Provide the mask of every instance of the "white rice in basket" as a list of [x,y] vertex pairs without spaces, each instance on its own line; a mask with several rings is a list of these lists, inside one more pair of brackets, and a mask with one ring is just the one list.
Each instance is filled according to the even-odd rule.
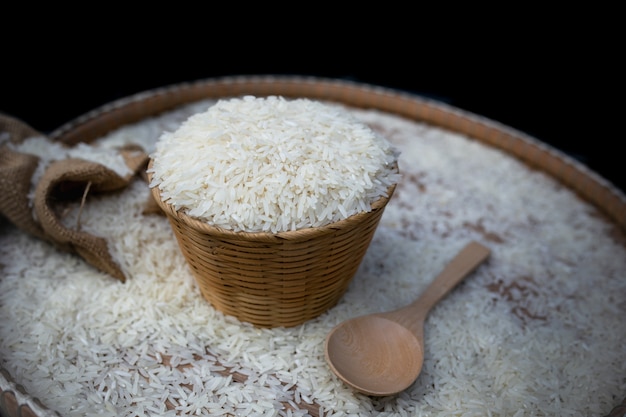
[[[139,179],[122,193],[91,198],[80,214],[82,229],[107,238],[112,252],[129,278],[122,284],[79,260],[21,232],[5,222],[0,222],[0,363],[26,391],[63,416],[176,416],[189,415],[308,416],[557,416],[582,417],[606,415],[626,395],[626,301],[626,247],[614,237],[615,230],[597,212],[551,178],[531,170],[509,156],[457,134],[377,111],[349,109],[353,115],[384,135],[399,151],[403,175],[361,266],[341,302],[321,316],[294,328],[257,329],[218,312],[202,298],[165,217],[141,214],[150,189]],[[433,309],[425,325],[425,358],[423,371],[414,385],[395,397],[374,398],[355,393],[334,376],[324,361],[323,340],[333,325],[356,315],[401,307],[417,297],[450,258],[470,239],[483,242],[492,249],[492,257]],[[92,145],[100,151],[132,141],[152,152],[162,130],[175,130],[187,117],[207,108],[212,102],[201,102],[116,130]],[[53,145],[36,138],[27,145],[42,155],[54,156]],[[79,211],[77,206],[64,221],[74,225]]]
[[390,143],[381,135],[343,109],[308,99],[288,100],[278,96],[260,97],[246,96],[220,100],[206,111],[192,116],[173,132],[165,131],[158,140],[153,158],[151,187],[159,187],[162,199],[190,216],[225,229],[252,232],[279,232],[326,225],[346,218],[357,213],[371,211],[370,204],[386,194],[387,187],[399,181],[395,166],[397,155]]

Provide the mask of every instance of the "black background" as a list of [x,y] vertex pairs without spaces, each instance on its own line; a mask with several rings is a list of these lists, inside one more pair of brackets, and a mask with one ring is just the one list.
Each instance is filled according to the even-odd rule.
[[[429,97],[489,118],[524,132],[572,156],[620,188],[626,191],[626,176],[622,167],[624,134],[622,110],[623,72],[621,30],[607,21],[615,11],[590,12],[586,10],[537,19],[543,12],[533,11],[519,23],[509,22],[510,12],[502,16],[464,19],[463,11],[455,21],[421,13],[405,21],[399,9],[391,21],[388,15],[370,16],[368,20],[353,19],[356,26],[348,28],[320,18],[308,27],[293,19],[270,24],[259,18],[257,24],[232,22],[233,15],[211,15],[210,21],[183,21],[179,15],[135,27],[112,19],[100,25],[87,20],[80,24],[40,28],[36,37],[6,36],[5,59],[0,64],[0,111],[14,116],[43,132],[48,132],[68,121],[113,100],[146,90],[186,81],[231,75],[272,74],[305,75],[345,79],[404,90]],[[213,25],[222,18],[230,22],[225,27]],[[376,24],[377,19],[387,24],[380,26]]]

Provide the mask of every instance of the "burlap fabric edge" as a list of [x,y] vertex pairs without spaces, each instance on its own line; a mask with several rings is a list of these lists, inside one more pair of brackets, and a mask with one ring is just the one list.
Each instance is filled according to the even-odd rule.
[[109,251],[106,238],[79,230],[79,225],[73,227],[63,224],[59,208],[71,201],[79,201],[83,204],[88,193],[101,193],[119,190],[127,186],[135,175],[144,172],[148,162],[148,155],[136,146],[118,150],[132,174],[123,176],[101,164],[76,158],[70,158],[54,161],[47,166],[41,178],[34,180],[34,173],[41,161],[37,156],[12,149],[10,145],[15,145],[30,137],[45,137],[45,135],[15,118],[0,113],[0,191],[4,197],[0,202],[0,213],[18,228],[38,238],[46,240],[58,248],[78,255],[91,265],[122,282],[126,281],[126,276]]

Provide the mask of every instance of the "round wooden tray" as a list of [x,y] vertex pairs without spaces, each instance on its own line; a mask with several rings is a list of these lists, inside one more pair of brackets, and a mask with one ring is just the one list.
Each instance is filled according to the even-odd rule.
[[[611,183],[563,153],[526,134],[481,116],[432,100],[411,94],[386,88],[340,80],[293,76],[243,76],[201,80],[197,82],[178,84],[141,93],[107,104],[61,126],[48,136],[52,139],[68,144],[91,141],[119,127],[201,99],[218,98],[245,94],[258,95],[281,95],[287,97],[304,97],[338,102],[355,107],[376,109],[464,134],[488,146],[499,149],[519,159],[531,168],[542,171],[560,182],[599,210],[616,228],[617,235],[626,236],[626,196]],[[0,414],[10,416],[58,416],[14,382],[10,374],[0,367]],[[626,415],[626,400],[611,411],[610,417]]]

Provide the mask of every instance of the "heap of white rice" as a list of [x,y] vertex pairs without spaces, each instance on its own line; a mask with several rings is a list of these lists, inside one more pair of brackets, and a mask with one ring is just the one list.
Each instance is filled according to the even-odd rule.
[[385,138],[342,108],[307,99],[288,100],[278,96],[262,97],[247,96],[221,100],[204,112],[192,116],[173,132],[164,132],[159,138],[153,158],[151,187],[159,187],[162,199],[188,215],[224,229],[253,232],[277,232],[321,226],[344,219],[356,213],[371,211],[371,203],[387,194],[387,188],[399,180],[396,165],[397,153]]
[[[123,284],[69,255],[0,221],[0,364],[25,391],[65,417],[102,416],[180,416],[191,415],[266,416],[505,417],[542,416],[576,417],[603,416],[623,401],[626,390],[626,319],[626,248],[616,237],[616,231],[598,212],[552,178],[531,170],[510,156],[461,135],[377,111],[349,109],[353,115],[382,133],[399,151],[403,178],[386,210],[362,264],[340,304],[320,316],[293,328],[258,329],[219,312],[203,299],[166,218],[142,213],[151,190],[139,179],[123,192],[98,197],[93,194],[81,211],[78,203],[67,213],[66,224],[75,225],[80,212],[82,230],[105,237],[114,256],[128,277]],[[336,377],[325,362],[323,346],[326,335],[337,323],[357,315],[400,308],[415,299],[466,242],[479,239],[493,250],[489,259],[432,310],[425,324],[425,360],[417,382],[397,396],[378,398],[357,394]],[[113,147],[133,141],[152,151],[162,129],[174,129],[188,117],[213,103],[201,102],[115,130],[91,145],[95,148]],[[50,157],[56,153],[50,143],[40,141],[41,152],[47,145]]]

